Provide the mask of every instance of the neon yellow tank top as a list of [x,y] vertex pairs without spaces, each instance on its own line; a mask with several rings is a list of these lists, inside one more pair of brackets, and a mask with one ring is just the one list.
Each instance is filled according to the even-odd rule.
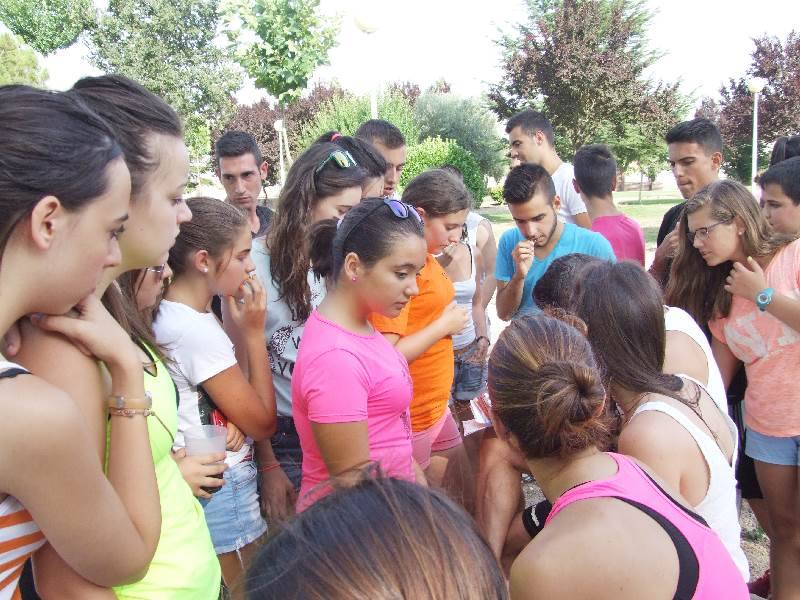
[[154,362],[155,376],[145,372],[145,389],[152,395],[153,409],[165,426],[154,417],[148,417],[148,428],[162,510],[162,529],[156,552],[145,577],[138,582],[113,588],[117,598],[125,600],[215,600],[219,598],[221,577],[220,566],[212,544],[202,507],[192,493],[171,455],[172,440],[164,426],[175,436],[177,429],[177,392],[166,367],[148,348],[147,350]]

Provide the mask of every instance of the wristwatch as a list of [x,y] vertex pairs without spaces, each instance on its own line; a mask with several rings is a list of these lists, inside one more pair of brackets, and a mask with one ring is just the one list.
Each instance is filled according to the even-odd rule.
[[766,288],[758,293],[755,300],[756,304],[760,311],[764,312],[772,301],[773,297],[774,290],[771,288]]

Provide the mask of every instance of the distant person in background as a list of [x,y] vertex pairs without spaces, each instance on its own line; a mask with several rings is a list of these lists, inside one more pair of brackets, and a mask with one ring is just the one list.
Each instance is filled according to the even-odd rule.
[[360,125],[354,136],[370,143],[380,152],[387,164],[384,179],[383,197],[396,197],[400,178],[407,159],[406,141],[402,133],[395,125],[384,120],[372,119]]
[[525,110],[513,116],[506,125],[506,132],[509,138],[511,162],[518,160],[522,163],[536,164],[544,168],[552,178],[556,193],[560,199],[559,216],[565,221],[588,229],[592,225],[583,201],[572,185],[574,174],[572,165],[559,157],[554,145],[554,132],[551,122],[544,114],[530,110]]
[[[665,138],[668,145],[669,161],[672,171],[681,194],[685,200],[691,199],[699,190],[718,179],[722,158],[723,143],[719,130],[709,119],[697,118],[679,123],[668,131]],[[679,244],[678,234],[676,227],[686,205],[685,201],[670,208],[664,215],[657,237],[657,247],[652,265],[649,271],[663,287],[666,287],[671,263]]]
[[574,158],[574,188],[579,193],[587,208],[589,216],[592,222],[591,229],[603,235],[610,243],[618,260],[632,260],[644,266],[645,256],[645,240],[641,226],[623,213],[615,206],[613,195],[617,182],[617,163],[610,149],[605,144],[591,144],[579,149]]
[[268,167],[253,136],[243,131],[227,131],[216,141],[215,149],[216,174],[225,190],[227,202],[243,209],[249,216],[251,233],[254,238],[265,234],[274,212],[268,207],[258,203],[268,172]]
[[795,156],[770,167],[758,180],[762,190],[762,209],[771,226],[779,233],[796,235],[800,233],[800,156]]
[[780,162],[796,156],[800,156],[800,135],[794,135],[792,136],[783,136],[777,139],[773,147],[770,162],[770,167],[771,167]]

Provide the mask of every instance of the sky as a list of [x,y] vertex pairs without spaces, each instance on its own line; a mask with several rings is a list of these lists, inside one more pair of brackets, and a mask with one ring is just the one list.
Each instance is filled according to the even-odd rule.
[[[454,0],[321,0],[321,9],[327,16],[338,14],[341,24],[339,43],[329,54],[330,65],[318,68],[314,81],[337,81],[345,88],[362,94],[391,81],[412,81],[424,89],[439,79],[445,79],[459,95],[477,95],[486,92],[488,83],[500,79],[500,54],[495,41],[501,33],[513,31],[514,24],[524,20],[526,13],[524,0],[490,0],[486,2],[467,2]],[[740,0],[650,0],[648,4],[655,14],[649,29],[650,46],[665,54],[649,71],[651,78],[672,82],[680,79],[684,93],[692,94],[697,102],[706,94],[716,98],[719,87],[729,78],[743,75],[750,62],[752,38],[767,33],[784,39],[793,26],[800,31],[800,3],[795,0],[762,0],[757,4]],[[88,62],[84,47],[76,46],[47,57],[44,61],[50,75],[48,86],[56,89],[66,89],[79,77],[97,73]],[[263,93],[247,83],[237,96],[240,102],[249,104],[263,97]],[[355,17],[378,29],[370,35],[363,33],[355,24]]]

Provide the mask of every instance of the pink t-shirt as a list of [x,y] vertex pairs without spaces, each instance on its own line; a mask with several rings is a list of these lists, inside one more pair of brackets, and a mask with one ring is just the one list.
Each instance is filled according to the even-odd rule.
[[[800,388],[797,384],[797,367],[800,363],[800,334],[767,312],[761,312],[753,301],[734,295],[729,317],[714,319],[708,323],[713,336],[727,345],[730,350],[744,364],[748,381],[745,397],[745,421],[748,427],[762,434],[777,437],[788,437],[800,435]],[[800,301],[800,239],[788,245],[775,255],[764,271],[768,285],[777,293]]]
[[645,240],[642,228],[637,222],[625,215],[597,216],[592,222],[591,230],[602,234],[610,243],[618,261],[633,260],[644,266],[645,258]]
[[311,423],[328,424],[367,421],[370,459],[379,463],[383,472],[388,475],[414,481],[409,408],[413,389],[406,359],[378,331],[365,336],[351,332],[324,318],[315,310],[307,320],[292,377],[292,403],[294,420],[303,453],[301,489],[296,511],[302,511],[331,490],[319,485],[330,477],[312,432]]

